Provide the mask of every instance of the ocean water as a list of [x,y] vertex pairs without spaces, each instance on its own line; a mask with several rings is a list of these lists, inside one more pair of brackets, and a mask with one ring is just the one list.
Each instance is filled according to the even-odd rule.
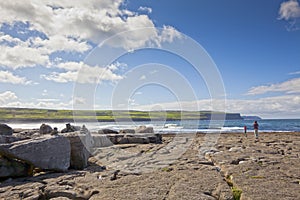
[[[84,123],[88,129],[92,131],[96,131],[100,129],[106,128],[115,130],[128,129],[133,129],[141,125],[149,126],[153,127],[155,132],[160,133],[181,133],[179,132],[186,133],[200,132],[207,133],[225,133],[244,132],[244,126],[247,126],[247,131],[253,131],[253,121],[247,120],[228,120],[224,121],[216,120],[178,120],[174,121],[157,121],[123,122],[118,123],[112,122],[80,122],[73,124],[81,127]],[[300,132],[300,119],[264,119],[258,120],[259,126],[259,131],[264,132]],[[7,124],[13,128],[22,128],[27,129],[38,128],[42,123],[9,123]],[[48,124],[53,127],[56,127],[60,130],[65,127],[65,123],[53,123],[49,122]]]

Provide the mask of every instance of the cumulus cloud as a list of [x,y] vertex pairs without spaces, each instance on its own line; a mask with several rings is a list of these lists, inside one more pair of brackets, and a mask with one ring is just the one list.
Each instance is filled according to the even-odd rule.
[[[0,49],[2,53],[0,57],[0,65],[15,69],[22,67],[28,67],[37,65],[48,66],[53,62],[49,57],[54,53],[60,51],[84,53],[91,49],[91,43],[97,44],[102,41],[121,32],[133,31],[138,29],[148,27],[140,31],[131,32],[128,35],[122,34],[109,44],[111,45],[124,48],[127,50],[142,47],[149,43],[159,46],[160,42],[169,42],[179,35],[173,27],[165,26],[162,31],[158,30],[151,19],[146,15],[137,13],[120,7],[124,0],[98,0],[84,1],[76,0],[72,1],[60,0],[29,0],[25,3],[22,1],[0,1],[0,7],[1,11],[0,16],[0,25],[7,24],[12,26],[16,23],[21,23],[26,24],[27,31],[31,31],[40,33],[40,35],[29,37],[26,41],[22,41],[18,36],[7,35],[0,33]],[[151,8],[144,7],[140,7],[140,10],[151,12]]]
[[138,10],[143,12],[152,13],[152,9],[148,7],[146,7],[140,6],[138,9]]
[[281,3],[279,11],[279,15],[278,19],[281,20],[286,20],[288,23],[287,30],[298,30],[300,29],[299,25],[300,13],[300,6],[298,1],[296,0],[291,0]]
[[38,1],[32,0],[26,3],[15,1],[1,1],[0,6],[4,12],[1,12],[0,22],[5,23],[12,23],[15,21],[30,22],[31,28],[44,33],[48,36],[58,35],[69,36],[86,40],[91,40],[97,43],[108,37],[120,32],[131,30],[142,27],[154,27],[153,22],[145,15],[139,15],[124,9],[120,9],[120,5],[122,4],[122,0],[108,0],[78,1]]
[[25,77],[22,77],[15,75],[12,73],[8,71],[0,71],[0,83],[7,83],[16,84],[27,85],[32,84],[32,81],[27,80]]
[[37,48],[33,48],[28,46],[22,45],[17,45],[12,47],[10,46],[2,46],[4,45],[0,46],[0,53],[1,51],[0,58],[0,66],[4,66],[10,68],[15,69],[23,67],[32,67],[38,65],[48,65],[49,61],[49,55],[43,49]]
[[300,93],[300,78],[296,78],[284,82],[275,84],[265,85],[254,87],[251,88],[247,93],[247,95],[257,95],[266,93],[271,92],[283,92],[288,94],[295,93]]
[[13,92],[11,91],[6,91],[2,93],[0,93],[0,106],[3,107],[13,107],[32,108],[43,108],[62,109],[71,108],[72,106],[72,101],[65,103],[58,99],[33,99],[35,100],[29,102],[23,101]]
[[290,1],[283,2],[280,7],[279,14],[279,19],[289,20],[292,19],[299,18],[300,16],[300,9],[299,2],[296,0],[288,0]]
[[5,106],[6,103],[13,101],[17,99],[17,97],[15,93],[11,91],[6,91],[2,93],[0,93],[0,100],[1,106]]
[[67,70],[66,72],[60,72],[62,73],[54,72],[53,72],[49,75],[41,75],[41,77],[47,80],[62,83],[72,82],[83,83],[89,83],[93,84],[95,83],[99,83],[103,81],[117,81],[122,79],[123,77],[122,76],[115,73],[113,72],[116,68],[111,65],[110,66],[106,68],[97,66],[90,66],[81,62],[69,62],[65,63],[61,63],[56,67]]

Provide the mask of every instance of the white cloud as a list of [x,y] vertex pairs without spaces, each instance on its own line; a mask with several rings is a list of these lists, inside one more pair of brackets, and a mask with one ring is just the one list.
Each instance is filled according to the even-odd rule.
[[48,0],[41,1],[35,0],[31,0],[25,3],[16,1],[3,1],[0,3],[0,7],[2,11],[0,15],[0,22],[5,23],[12,23],[15,21],[30,22],[31,28],[44,33],[49,37],[56,35],[69,36],[85,40],[90,40],[97,43],[108,37],[120,32],[131,30],[142,27],[154,27],[153,22],[145,15],[138,15],[138,14],[124,9],[120,9],[120,5],[122,4],[123,0],[103,0],[81,1],[52,1]]
[[43,47],[50,55],[52,52],[61,51],[74,52],[78,52],[82,53],[90,49],[91,48],[87,43],[86,41],[79,41],[73,38],[68,38],[64,36],[58,35],[54,35],[48,39],[44,39],[44,40],[39,37],[37,37],[31,40],[35,47],[39,47],[39,48]]
[[60,100],[58,99],[49,99],[43,98],[45,99],[36,99],[37,101],[42,102],[57,102]]
[[289,20],[293,19],[298,18],[300,17],[300,9],[299,2],[296,0],[291,0],[281,3],[279,13],[279,19]]
[[122,79],[123,77],[114,73],[115,67],[109,66],[111,67],[106,68],[97,66],[93,67],[83,63],[84,62],[75,63],[77,62],[68,62],[66,63],[62,63],[57,66],[59,68],[67,70],[66,72],[58,73],[59,72],[54,72],[49,75],[41,75],[41,77],[47,80],[49,80],[61,83],[73,82],[84,83],[99,83],[102,81],[117,81]]
[[6,103],[9,102],[16,100],[17,98],[16,94],[10,91],[6,91],[2,93],[0,93],[0,100],[1,106],[5,106]]
[[[153,110],[158,104],[166,110],[185,110],[189,111],[202,110],[209,110],[231,112],[236,113],[240,113],[243,115],[258,115],[265,118],[275,118],[288,117],[290,116],[295,117],[299,117],[300,111],[300,95],[283,95],[285,96],[269,97],[263,98],[250,100],[232,99],[226,99],[226,104],[224,104],[224,100],[218,100],[206,99],[195,101],[184,101],[164,102],[146,105],[137,105],[131,108],[133,109],[146,110]],[[219,106],[223,104],[224,106]]]
[[147,76],[143,75],[138,79],[141,80],[145,80],[147,78],[145,77]]
[[0,106],[5,107],[14,107],[31,108],[39,108],[46,109],[44,108],[53,109],[64,109],[68,108],[71,109],[71,104],[69,103],[65,103],[58,101],[46,101],[28,102],[18,101],[20,100],[16,101],[8,102],[7,103]]
[[290,75],[299,75],[300,73],[300,71],[295,71],[297,72],[292,72],[288,74]]
[[[4,23],[12,25],[17,22],[21,22],[25,23],[29,26],[28,30],[33,31],[38,31],[46,37],[36,37],[27,39],[27,41],[22,41],[18,38],[7,35],[0,34],[0,43],[2,39],[14,45],[1,44],[0,51],[3,52],[0,57],[0,65],[15,69],[21,67],[28,67],[37,65],[48,66],[52,64],[49,57],[53,52],[62,51],[83,53],[91,49],[89,42],[97,44],[112,36],[122,32],[131,31],[147,27],[147,28],[140,31],[130,32],[130,34],[122,34],[115,38],[110,44],[114,46],[125,48],[127,50],[143,47],[147,44],[160,45],[161,42],[169,42],[180,35],[173,27],[165,26],[161,32],[156,28],[153,22],[147,15],[134,12],[121,8],[123,0],[96,0],[84,1],[76,0],[72,1],[62,0],[29,0],[25,2],[19,1],[0,1],[0,26]],[[140,9],[150,12],[152,8],[142,7]]]
[[0,53],[1,51],[0,58],[0,66],[5,66],[9,68],[15,69],[23,67],[32,67],[38,65],[48,65],[49,61],[49,54],[42,49],[38,48],[34,48],[27,46],[21,45],[10,47],[12,46],[2,46],[4,45],[0,46]]
[[0,71],[0,83],[7,83],[16,84],[27,85],[32,84],[32,81],[27,80],[25,77],[20,77],[8,71]]
[[79,41],[73,38],[68,38],[64,36],[56,35],[48,39],[42,39],[39,37],[31,37],[25,41],[23,41],[18,38],[14,38],[9,35],[0,32],[0,44],[2,41],[2,45],[0,45],[0,50],[2,53],[0,56],[0,65],[5,66],[9,68],[15,69],[23,67],[33,67],[39,65],[47,66],[51,64],[49,57],[51,54],[58,51],[75,52],[83,53],[91,48],[86,41]]
[[275,84],[252,87],[247,93],[247,95],[254,95],[263,94],[269,92],[284,92],[288,94],[295,93],[300,93],[300,78],[296,78],[284,82]]
[[140,11],[147,12],[148,13],[152,13],[152,9],[148,7],[145,7],[141,6],[137,9]]
[[159,45],[162,42],[167,42],[171,43],[175,38],[182,38],[182,34],[179,32],[174,28],[170,26],[164,26],[161,32],[161,34],[159,38]]

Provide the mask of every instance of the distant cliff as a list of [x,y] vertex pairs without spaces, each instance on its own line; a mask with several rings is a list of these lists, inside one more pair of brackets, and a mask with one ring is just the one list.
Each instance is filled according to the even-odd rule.
[[261,120],[262,118],[258,116],[243,116],[241,117],[245,120]]
[[209,119],[216,120],[243,120],[243,119],[240,114],[241,113],[220,113],[212,112],[210,113],[204,113],[204,116],[206,116],[206,119],[211,120]]

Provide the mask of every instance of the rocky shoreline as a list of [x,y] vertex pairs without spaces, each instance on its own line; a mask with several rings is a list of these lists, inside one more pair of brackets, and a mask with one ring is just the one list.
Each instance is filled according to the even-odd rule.
[[[70,168],[66,171],[44,170],[35,170],[32,175],[23,177],[2,179],[0,183],[0,199],[209,199],[300,199],[300,133],[296,132],[260,133],[260,138],[257,142],[252,134],[245,137],[243,133],[217,134],[166,134],[158,136],[154,133],[130,133],[104,134],[94,133],[94,145],[90,150],[86,165],[78,169]],[[111,145],[105,145],[103,138],[116,141]],[[46,136],[50,138],[64,137],[59,132],[57,136]],[[7,141],[5,145],[10,144],[16,145],[14,140]],[[77,136],[80,132],[68,133]],[[147,138],[156,136],[158,140]]]

